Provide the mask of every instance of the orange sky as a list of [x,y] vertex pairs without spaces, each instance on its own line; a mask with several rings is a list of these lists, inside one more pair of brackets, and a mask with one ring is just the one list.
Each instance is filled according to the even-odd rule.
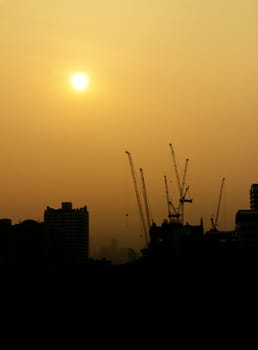
[[[119,245],[140,248],[144,245],[134,190],[126,150],[131,152],[137,170],[143,168],[153,219],[159,225],[167,215],[163,175],[168,176],[172,195],[176,195],[177,187],[168,143],[173,142],[179,166],[182,171],[186,157],[190,159],[187,178],[193,203],[185,206],[185,219],[193,224],[198,224],[202,215],[206,229],[210,229],[210,216],[216,212],[219,189],[222,177],[226,178],[224,187],[219,222],[220,229],[233,229],[236,210],[249,207],[249,190],[251,183],[258,183],[258,2],[254,0],[108,0],[43,0],[0,0],[0,29],[1,51],[0,59],[1,163],[0,217],[12,218],[14,223],[27,218],[42,220],[45,206],[59,208],[62,201],[72,201],[75,207],[87,205],[90,213],[91,253],[95,254],[101,244],[110,244],[112,237],[117,237]],[[91,81],[89,90],[79,93],[71,89],[68,79],[71,73],[78,70],[88,72]]]

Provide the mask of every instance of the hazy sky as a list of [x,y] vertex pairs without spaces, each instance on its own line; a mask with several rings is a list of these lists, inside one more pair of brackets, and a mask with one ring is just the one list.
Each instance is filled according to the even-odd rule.
[[[0,0],[0,57],[1,167],[0,218],[10,217],[14,223],[29,218],[43,221],[43,212],[47,205],[58,209],[63,201],[72,201],[75,208],[87,205],[90,215],[91,254],[95,254],[99,247],[110,243],[112,237],[117,237],[119,245],[140,248],[144,245],[133,184],[125,149],[131,152],[136,170],[143,168],[153,219],[159,225],[167,215],[164,175],[168,177],[171,196],[177,196],[176,181],[169,146],[170,141],[174,146],[179,168],[183,170],[185,159],[190,158],[186,180],[193,203],[185,205],[185,219],[193,224],[198,224],[202,215],[206,229],[210,229],[210,216],[216,212],[221,178],[225,177],[219,222],[220,229],[233,229],[236,210],[249,208],[249,187],[258,180],[258,0],[252,0],[72,0]],[[70,87],[69,79],[71,72],[87,71],[91,84],[87,91],[77,92]]]

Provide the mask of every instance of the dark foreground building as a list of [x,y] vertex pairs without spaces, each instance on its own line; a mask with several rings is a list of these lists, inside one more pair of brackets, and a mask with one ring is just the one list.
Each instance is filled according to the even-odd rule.
[[245,265],[249,269],[253,269],[257,270],[258,262],[258,184],[252,184],[249,191],[250,197],[250,210],[239,210],[236,214],[235,220],[236,228],[236,234],[238,238],[239,242],[240,258],[241,264]]
[[62,202],[61,208],[55,209],[48,207],[47,208],[44,213],[44,222],[46,230],[51,237],[56,241],[60,253],[62,253],[65,261],[78,263],[85,262],[89,256],[89,214],[86,206],[74,209],[71,202]]

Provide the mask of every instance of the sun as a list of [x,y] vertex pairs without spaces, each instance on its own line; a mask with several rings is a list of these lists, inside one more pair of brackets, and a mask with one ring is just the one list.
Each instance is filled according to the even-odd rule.
[[82,72],[76,72],[71,75],[70,82],[73,89],[80,91],[87,89],[89,86],[89,78],[87,74]]

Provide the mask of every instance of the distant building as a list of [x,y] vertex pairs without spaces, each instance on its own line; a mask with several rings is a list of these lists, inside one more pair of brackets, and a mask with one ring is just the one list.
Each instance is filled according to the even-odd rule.
[[254,211],[258,211],[258,184],[252,184],[250,190],[250,209]]
[[81,208],[73,209],[71,202],[62,202],[61,208],[55,209],[48,207],[44,212],[44,221],[47,231],[56,242],[57,249],[59,254],[59,257],[70,262],[82,262],[88,259],[89,255],[89,214],[86,206]]
[[137,257],[137,255],[134,249],[125,247],[123,247],[119,249],[118,256],[118,262],[121,263],[125,263],[129,262],[132,263],[136,261]]
[[117,245],[117,240],[114,238],[112,238],[110,246],[102,246],[100,249],[100,257],[106,259],[110,261],[112,261],[112,263],[117,263],[118,252]]
[[110,261],[115,265],[116,264],[121,264],[130,262],[134,262],[137,259],[137,255],[133,248],[121,247],[118,248],[118,244],[116,239],[112,237],[111,244],[108,246],[104,246],[100,247],[100,258]]

